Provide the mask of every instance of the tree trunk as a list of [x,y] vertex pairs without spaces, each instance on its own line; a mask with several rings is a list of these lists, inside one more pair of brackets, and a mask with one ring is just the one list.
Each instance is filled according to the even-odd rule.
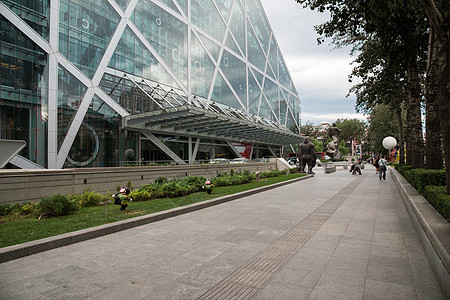
[[398,126],[399,132],[399,147],[398,154],[396,155],[400,155],[399,158],[399,162],[400,164],[404,164],[405,162],[404,157],[405,159],[405,151],[404,144],[405,146],[404,135],[404,131],[402,117],[402,110],[403,109],[399,108],[397,109],[396,109],[395,113],[397,117]]
[[425,144],[426,156],[426,163],[425,165],[427,169],[441,169],[443,165],[442,144],[442,135],[440,121],[438,114],[439,109],[438,106],[438,78],[437,78],[439,66],[437,65],[437,61],[430,59],[434,57],[433,53],[436,49],[434,48],[436,37],[433,27],[430,28],[429,51],[429,56],[427,68],[426,85],[425,90],[426,88],[426,140]]
[[450,194],[450,169],[447,165],[450,160],[450,68],[449,64],[450,52],[450,37],[449,16],[443,13],[448,11],[450,7],[449,1],[439,1],[439,8],[433,0],[422,0],[422,4],[425,12],[436,35],[433,45],[433,51],[430,52],[430,62],[438,66],[437,75],[437,85],[438,95],[437,99],[439,110],[438,108],[438,113],[440,121],[443,141],[446,172],[446,180],[447,194]]
[[409,54],[407,69],[407,90],[408,94],[407,107],[407,129],[408,135],[407,146],[407,162],[414,168],[419,168],[423,167],[424,147],[422,131],[421,110],[421,104],[420,81],[418,73],[415,51],[410,51]]

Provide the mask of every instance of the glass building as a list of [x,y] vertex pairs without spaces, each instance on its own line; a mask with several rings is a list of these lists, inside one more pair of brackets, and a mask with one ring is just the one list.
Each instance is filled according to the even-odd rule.
[[120,166],[127,162],[145,162],[168,161],[184,164],[206,159],[244,157],[251,158],[280,156],[284,148],[300,141],[300,100],[262,6],[258,0],[3,0],[0,3],[0,95],[0,139],[25,140],[27,145],[8,167],[55,169],[77,167],[97,167]]

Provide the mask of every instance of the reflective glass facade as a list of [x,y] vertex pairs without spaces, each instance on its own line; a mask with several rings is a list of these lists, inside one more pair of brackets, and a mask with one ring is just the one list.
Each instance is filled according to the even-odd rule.
[[[24,139],[28,145],[19,153],[24,165],[48,168],[119,166],[125,161],[144,159],[143,156],[158,159],[168,159],[167,153],[158,154],[154,145],[140,133],[123,130],[121,119],[125,116],[150,112],[199,99],[206,103],[215,103],[269,120],[280,128],[298,133],[300,124],[300,100],[262,6],[258,0],[59,0],[1,0],[0,5],[0,139]],[[182,159],[187,159],[187,137],[161,133],[161,128],[156,137],[167,142],[169,148]],[[226,148],[221,140],[210,141],[202,140],[198,148],[205,150],[198,157],[208,157],[207,152],[220,157],[219,149]],[[213,151],[209,144],[218,146]]]

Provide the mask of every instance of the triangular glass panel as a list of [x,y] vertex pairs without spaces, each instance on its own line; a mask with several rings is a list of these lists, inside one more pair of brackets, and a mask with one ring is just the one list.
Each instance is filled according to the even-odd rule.
[[238,100],[232,92],[230,88],[219,72],[217,76],[212,95],[211,100],[225,105],[243,110],[245,110],[245,108],[240,104]]
[[247,101],[247,84],[246,79],[243,75],[246,71],[246,64],[242,61],[230,53],[228,51],[224,50],[221,61],[220,66],[223,73],[240,99],[242,103],[246,105]]
[[185,86],[187,86],[187,71],[188,69],[187,62],[188,29],[186,24],[173,16],[169,13],[152,2],[148,1],[143,1],[135,9],[131,17],[132,21],[140,30],[153,47]]
[[269,42],[271,30],[263,8],[259,0],[254,1],[246,1],[246,10],[250,20],[255,30],[257,36],[266,54],[269,46]]
[[248,74],[248,102],[249,112],[256,115],[258,114],[261,96],[261,90],[258,85],[255,79],[249,69]]
[[272,68],[271,67],[269,62],[267,62],[266,75],[266,76],[270,76],[273,80],[276,80],[275,73],[274,73]]
[[207,50],[210,55],[214,58],[215,62],[217,62],[220,52],[221,49],[219,45],[199,33],[198,34],[200,37],[201,42],[205,45]]
[[[159,1],[167,6],[173,10],[179,13],[179,10],[178,9],[172,0],[157,0]],[[136,8],[142,5],[142,3],[140,3]]]
[[182,10],[185,16],[189,15],[188,14],[188,0],[175,0],[175,2],[177,2],[179,6]]
[[125,11],[127,7],[131,0],[116,0],[117,4],[119,4],[119,5],[123,11]]
[[129,74],[132,74],[136,76],[145,78],[170,87],[174,87],[176,89],[180,89],[174,80],[151,53],[135,35],[128,27],[124,31],[121,39],[118,44],[110,62],[108,66],[111,68],[119,70]]
[[231,0],[215,0],[215,2],[220,12],[226,21],[228,21],[230,13],[231,7],[233,1]]
[[237,0],[233,9],[233,13],[229,28],[237,42],[239,47],[244,55],[245,57],[246,53],[245,42],[246,41],[245,30],[245,12]]
[[68,0],[64,5],[60,5],[59,32],[59,51],[87,76],[92,78],[106,50],[120,20],[120,16],[117,13],[107,1],[99,1],[94,5],[80,5],[80,1]]
[[274,112],[275,116],[277,116],[277,121],[279,118],[279,111],[278,88],[277,84],[276,84],[271,80],[266,77],[264,84],[264,88],[263,92]]
[[61,66],[59,64],[58,73],[58,109],[57,107],[58,115],[58,126],[57,124],[58,132],[57,131],[58,139],[58,149],[60,148],[72,123],[74,117],[83,100],[87,90],[87,87],[80,82],[77,78]]
[[300,100],[297,96],[293,96],[291,93],[289,101],[289,108],[291,112],[293,117],[293,121],[297,123],[298,124],[300,124]]
[[224,22],[220,14],[217,10],[212,0],[195,0],[191,2],[191,22],[196,26],[208,34],[215,39],[219,41],[223,41],[224,36],[226,27]]
[[230,33],[228,32],[226,41],[225,45],[230,49],[240,56],[242,56],[242,55],[239,49]]
[[[48,41],[50,25],[49,26],[50,14],[50,7],[47,1],[2,1],[2,3],[10,9],[20,18],[35,30],[35,32]],[[2,15],[0,22],[6,22]],[[15,31],[15,26],[7,27],[8,29],[13,27]],[[19,36],[23,34],[20,32]]]
[[259,110],[259,116],[269,120],[273,120],[274,119],[271,107],[270,106],[267,99],[266,98],[263,94]]
[[193,94],[207,99],[210,89],[215,69],[215,65],[211,60],[207,53],[193,33],[191,41],[191,81],[191,90]]
[[287,89],[290,90],[290,77],[286,65],[282,56],[280,54],[278,59],[279,63],[278,65],[279,67],[279,80],[281,85]]
[[248,69],[251,70],[253,74],[257,80],[260,86],[264,85],[263,84],[264,75],[252,68]]
[[121,117],[110,107],[98,97],[94,96],[88,109],[68,155],[67,160],[67,167],[108,167],[115,166],[118,159],[115,147],[119,140],[119,131],[121,123]]
[[285,99],[283,92],[282,94],[281,88],[279,92],[279,93],[281,101],[280,102],[280,122],[282,125],[286,125],[287,111],[288,104],[286,98]]
[[251,27],[249,22],[248,24],[248,28],[247,32],[248,38],[248,47],[247,45],[248,53],[248,60],[255,66],[263,73],[264,73],[266,64],[266,58],[264,53],[261,48],[252,28]]
[[275,41],[274,35],[272,35],[271,44],[270,42],[269,57],[268,55],[270,65],[272,68],[275,75],[275,79],[278,79],[278,67],[277,69],[278,63],[277,65],[278,58],[277,60],[278,47]]

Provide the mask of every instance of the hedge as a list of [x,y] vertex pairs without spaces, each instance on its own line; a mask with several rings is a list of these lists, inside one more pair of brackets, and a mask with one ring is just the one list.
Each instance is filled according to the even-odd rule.
[[405,170],[404,175],[405,179],[419,191],[422,195],[427,185],[433,186],[446,186],[446,175],[445,170],[430,170],[417,168],[419,169],[415,169]]
[[424,190],[424,196],[433,207],[445,218],[450,222],[450,195],[447,194],[446,190],[446,186],[426,186]]

